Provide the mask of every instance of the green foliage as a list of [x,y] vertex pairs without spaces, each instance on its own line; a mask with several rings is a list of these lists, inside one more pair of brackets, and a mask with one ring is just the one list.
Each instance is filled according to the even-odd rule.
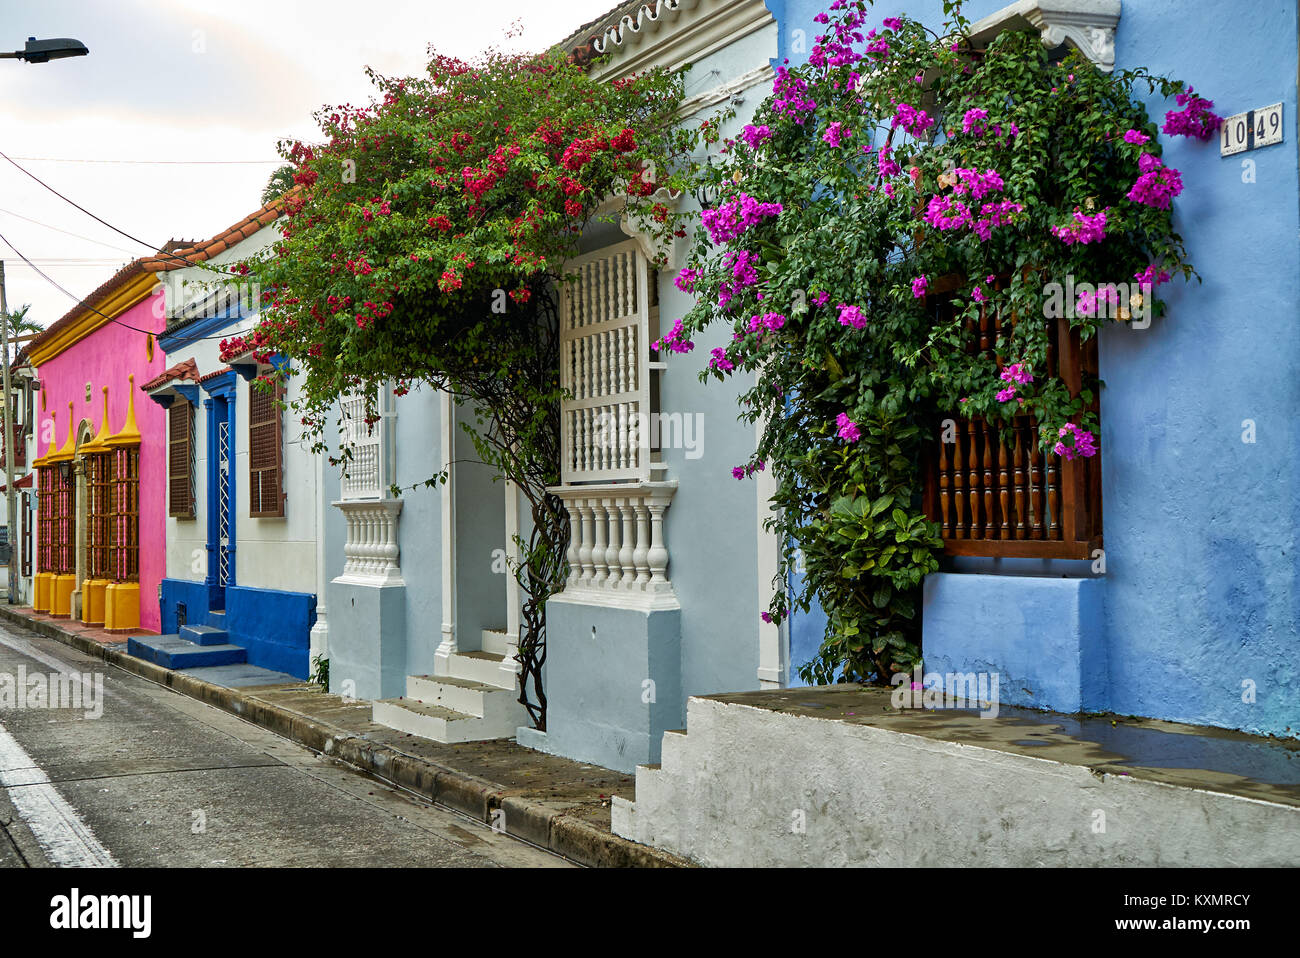
[[261,203],[265,205],[286,192],[294,186],[295,167],[289,163],[279,167],[271,173],[261,195]]
[[327,108],[316,114],[326,142],[283,144],[283,153],[295,164],[297,188],[284,196],[289,222],[268,256],[243,265],[264,291],[263,321],[251,335],[222,343],[223,357],[251,351],[261,359],[283,354],[301,374],[301,397],[293,405],[317,450],[341,392],[372,391],[394,381],[399,396],[418,383],[446,390],[475,417],[471,433],[479,457],[517,485],[532,507],[532,537],[517,543],[526,560],[516,571],[524,590],[521,699],[544,729],[544,602],[565,581],[568,526],[561,502],[545,490],[559,481],[560,400],[557,289],[587,221],[599,211],[643,217],[664,237],[679,227],[656,191],[684,186],[696,134],[672,123],[681,95],[681,78],[657,70],[614,84],[597,82],[557,51],[531,57],[490,52],[472,63],[434,55],[426,77],[394,80],[371,74],[381,99],[364,108]]
[[[756,376],[743,398],[742,419],[766,424],[750,468],[771,467],[778,484],[772,527],[785,543],[771,615],[777,620],[818,600],[830,619],[820,655],[801,672],[806,680],[884,681],[920,661],[919,591],[923,576],[938,569],[939,529],[924,518],[922,448],[938,441],[941,418],[956,410],[997,423],[1030,413],[1044,426],[1038,440],[1045,450],[1075,441],[1059,432],[1067,423],[1095,431],[1095,380],[1074,393],[1047,367],[1046,286],[1067,281],[1128,284],[1151,264],[1191,277],[1169,210],[1129,200],[1143,152],[1159,156],[1156,129],[1135,94],[1139,85],[1171,96],[1183,85],[1138,71],[1101,72],[1076,53],[1054,64],[1034,33],[1004,32],[984,51],[972,49],[953,3],[945,36],[909,20],[866,39],[839,66],[818,59],[837,55],[837,26],[851,36],[867,4],[851,3],[832,18],[810,64],[779,71],[775,91],[757,110],[749,136],[727,145],[725,160],[706,169],[694,187],[719,207],[744,195],[783,207],[778,215],[759,216],[734,237],[699,226],[691,264],[698,303],[683,320],[680,342],[717,322],[731,327],[735,340],[717,350],[702,377]],[[1019,363],[1034,376],[1008,402],[999,364],[978,348],[967,325],[981,315],[976,289],[1005,320],[993,350],[1005,365]],[[1075,211],[1087,217],[1106,211],[1105,236],[1101,242],[1066,243],[1051,231],[1075,223]],[[931,201],[963,205],[984,227],[937,228]],[[938,121],[926,130],[893,122],[904,104]],[[1086,341],[1108,321],[1095,313],[1069,319]],[[949,301],[912,292],[917,278],[954,290]],[[975,198],[969,184],[995,170],[1003,184]],[[787,572],[802,554],[805,587],[790,594]],[[746,278],[738,255],[757,254],[756,277]],[[1130,128],[1151,137],[1145,145],[1125,141]],[[1124,302],[1119,319],[1148,301]]]

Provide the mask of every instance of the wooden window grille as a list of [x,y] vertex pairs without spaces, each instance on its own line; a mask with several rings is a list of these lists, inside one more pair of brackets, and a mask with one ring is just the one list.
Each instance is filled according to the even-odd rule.
[[649,415],[650,409],[649,341],[650,300],[648,263],[634,239],[578,257],[566,263],[566,272],[576,273],[576,280],[561,287],[561,384],[571,398],[562,399],[561,483],[649,478],[651,466]]
[[282,485],[282,415],[277,400],[282,396],[282,388],[278,383],[274,392],[264,392],[255,386],[250,388],[249,413],[249,506],[251,517],[281,517],[285,515]]
[[186,400],[178,398],[168,407],[168,493],[169,517],[189,519],[195,518],[195,475],[194,406]]
[[37,471],[38,494],[37,533],[37,549],[38,571],[43,572],[54,572],[54,554],[55,466],[41,466]]
[[112,449],[109,481],[109,495],[108,578],[115,582],[138,582],[139,524],[139,461],[140,451],[138,446],[123,446]]
[[50,467],[52,480],[50,541],[51,545],[51,564],[48,569],[58,575],[69,575],[75,573],[75,491],[71,463],[65,462]]
[[[983,417],[967,418],[955,410],[940,420],[951,420],[952,426],[927,451],[925,510],[930,519],[940,524],[946,554],[965,556],[1088,559],[1102,543],[1101,456],[1069,460],[1038,448],[1039,422],[1031,415],[1016,416],[1011,423],[985,421]],[[1097,337],[1081,343],[1079,332],[1071,329],[1067,318],[1035,320],[1048,323],[1047,363],[1076,397],[1087,381],[1094,390],[1098,367]],[[978,320],[967,321],[965,329],[969,352],[987,354],[1003,369],[1004,360],[996,355],[997,339],[1017,321],[983,307]],[[950,305],[940,301],[940,322]]]
[[89,526],[87,553],[87,571],[90,579],[107,579],[111,577],[111,505],[113,492],[112,471],[114,455],[108,452],[85,456],[87,503],[87,519]]

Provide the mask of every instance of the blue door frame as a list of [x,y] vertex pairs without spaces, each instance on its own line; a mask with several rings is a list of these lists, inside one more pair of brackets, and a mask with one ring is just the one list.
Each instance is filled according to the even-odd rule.
[[205,578],[210,610],[224,610],[226,606],[226,588],[236,585],[236,483],[235,460],[236,412],[236,373],[232,370],[200,384],[209,397],[203,401],[206,413],[207,485],[206,515],[207,519],[207,573]]

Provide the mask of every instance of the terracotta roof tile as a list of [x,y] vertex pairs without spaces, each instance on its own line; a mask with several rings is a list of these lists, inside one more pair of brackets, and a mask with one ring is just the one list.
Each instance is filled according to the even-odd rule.
[[217,377],[232,371],[232,367],[228,365],[212,371],[200,377],[198,381],[201,383]]
[[187,380],[193,382],[200,382],[196,361],[193,357],[169,368],[163,373],[140,387],[143,391],[150,391],[175,380]]
[[202,262],[229,249],[241,240],[252,236],[260,229],[273,223],[282,215],[286,198],[302,188],[295,186],[284,194],[274,199],[256,211],[205,242],[194,244],[177,250],[170,255],[155,255],[142,260],[144,270],[150,272],[165,272]]

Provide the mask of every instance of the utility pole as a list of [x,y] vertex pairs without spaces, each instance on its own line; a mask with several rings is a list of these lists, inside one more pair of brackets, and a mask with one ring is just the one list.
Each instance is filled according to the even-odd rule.
[[0,259],[0,345],[0,357],[3,361],[2,383],[4,396],[3,417],[7,512],[8,563],[7,574],[8,601],[12,606],[17,600],[16,550],[17,546],[16,517],[17,511],[14,477],[14,451],[15,431],[12,423],[13,403],[9,351],[9,318],[5,288],[4,262]]

